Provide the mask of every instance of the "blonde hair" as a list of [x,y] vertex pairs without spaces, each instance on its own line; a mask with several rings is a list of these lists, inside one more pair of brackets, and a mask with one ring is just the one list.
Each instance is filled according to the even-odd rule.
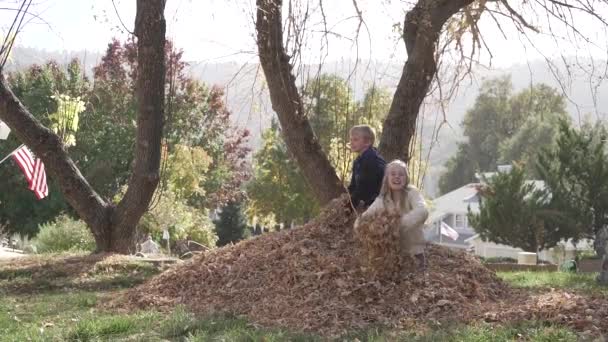
[[400,213],[404,213],[412,209],[408,200],[408,192],[407,190],[410,182],[410,178],[408,168],[406,163],[402,161],[397,159],[392,161],[386,165],[384,175],[380,192],[379,196],[381,196],[384,202],[386,208],[394,207],[395,205],[391,195],[391,190],[389,186],[389,173],[390,169],[398,167],[404,170],[406,176],[404,189],[400,192],[400,196],[399,201],[400,207],[398,208]]
[[373,146],[375,142],[375,131],[371,126],[367,125],[356,125],[351,128],[349,133],[353,136],[353,133],[358,133],[360,134],[371,143],[371,146]]

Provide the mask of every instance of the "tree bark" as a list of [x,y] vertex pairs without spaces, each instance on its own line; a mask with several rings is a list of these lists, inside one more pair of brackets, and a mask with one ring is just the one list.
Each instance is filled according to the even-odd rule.
[[597,278],[598,283],[605,286],[608,286],[608,226],[604,226],[598,230],[595,237],[594,246],[596,253],[602,260],[601,269],[599,274]]
[[160,179],[159,169],[160,165],[162,131],[164,114],[165,84],[165,37],[166,25],[164,17],[165,0],[138,0],[135,24],[135,34],[138,39],[137,43],[138,53],[136,92],[138,107],[137,130],[133,172],[129,181],[127,191],[124,197],[118,205],[112,217],[112,223],[115,228],[112,235],[112,240],[115,246],[122,250],[134,245],[135,227],[143,214],[147,211],[148,206]]
[[49,175],[56,180],[67,201],[87,224],[94,235],[98,251],[128,253],[134,250],[133,239],[138,221],[146,210],[159,179],[160,147],[164,106],[164,64],[165,25],[164,14],[165,0],[138,0],[135,32],[138,38],[138,71],[137,82],[138,116],[137,144],[133,171],[127,192],[116,208],[111,202],[104,201],[94,190],[82,175],[67,153],[59,137],[35,119],[10,90],[4,77],[0,73],[0,117],[11,129],[20,141],[29,147],[42,160]]
[[303,103],[297,88],[291,65],[283,44],[282,19],[282,0],[257,0],[257,14],[256,27],[260,62],[263,69],[268,86],[273,110],[277,113],[286,145],[296,161],[317,199],[321,204],[325,204],[346,191],[315,135],[309,122],[304,113]]
[[395,159],[409,160],[409,144],[415,133],[417,119],[421,104],[427,94],[430,85],[437,71],[436,50],[442,27],[450,17],[473,2],[473,0],[419,0],[413,9],[406,14],[404,25],[404,40],[408,56],[388,113],[383,125],[383,132],[379,146],[380,153],[389,161]]

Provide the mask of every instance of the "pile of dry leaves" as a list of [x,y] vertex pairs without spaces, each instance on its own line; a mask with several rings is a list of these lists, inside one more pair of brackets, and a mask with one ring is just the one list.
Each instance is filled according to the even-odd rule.
[[493,301],[507,293],[507,288],[494,274],[466,253],[457,253],[435,246],[430,246],[428,252],[429,268],[427,272],[405,272],[401,278],[395,281],[370,277],[363,269],[358,255],[359,247],[353,236],[353,216],[345,197],[332,202],[317,219],[301,227],[261,236],[201,255],[154,278],[149,282],[131,290],[114,303],[118,306],[144,308],[148,307],[167,308],[180,304],[202,314],[224,312],[241,315],[258,324],[331,334],[338,334],[347,330],[362,328],[372,323],[393,326],[410,326],[419,320],[452,318],[456,316],[464,320],[473,315],[474,308],[484,302]]
[[392,215],[384,211],[376,214],[360,218],[355,228],[355,236],[360,244],[359,250],[361,257],[361,262],[362,266],[371,276],[386,279],[395,279],[402,271],[406,271],[404,268],[407,260],[402,260],[399,250],[399,230],[394,228],[398,226],[399,215]]
[[545,321],[568,326],[577,331],[589,333],[596,336],[608,333],[608,297],[596,294],[583,295],[561,290],[551,290],[546,293],[531,293],[523,291],[516,291],[510,299],[509,303],[493,310],[483,313],[484,320],[491,322],[530,321]]

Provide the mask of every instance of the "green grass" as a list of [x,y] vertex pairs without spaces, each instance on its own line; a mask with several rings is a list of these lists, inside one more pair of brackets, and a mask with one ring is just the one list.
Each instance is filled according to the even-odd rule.
[[[151,310],[130,312],[107,311],[98,305],[125,288],[152,276],[159,271],[148,264],[138,263],[125,263],[111,260],[90,262],[78,266],[75,275],[56,265],[38,267],[13,265],[6,269],[0,264],[0,326],[0,341],[236,341],[313,341],[326,340],[315,334],[300,333],[279,328],[273,329],[261,328],[240,317],[222,315],[199,317],[180,306],[168,314]],[[483,323],[467,325],[445,323],[441,325],[437,323],[419,331],[396,331],[380,327],[371,327],[362,331],[351,331],[335,341],[369,341],[373,342],[394,341],[577,341],[577,335],[567,328],[539,322],[511,322],[501,326]],[[521,272],[517,273],[500,273],[501,277],[517,287],[560,287],[584,290],[599,290],[594,283],[592,275],[582,275],[563,273],[542,273]],[[48,278],[49,273],[56,277]]]
[[[576,341],[579,339],[576,334],[564,328],[543,324],[539,322],[527,322],[500,327],[497,327],[486,324],[480,324],[473,326],[459,326],[451,328],[441,328],[421,335],[409,334],[400,335],[398,339],[402,341],[418,341],[423,342],[444,341],[448,342],[467,341],[473,341],[477,342],[488,341],[538,341],[538,342]],[[378,341],[384,341],[381,337]]]
[[603,287],[597,284],[596,279],[597,273],[579,273],[557,272],[497,272],[497,275],[511,285],[516,287],[529,288],[550,288],[576,290],[580,291],[602,293],[608,295],[608,287]]
[[[27,298],[12,296],[0,299],[0,341],[193,341],[318,341],[324,339],[313,334],[303,334],[280,329],[267,329],[255,327],[245,319],[231,316],[198,317],[180,306],[169,314],[152,311],[142,311],[130,313],[108,312],[97,308],[95,304],[109,294],[81,291],[64,293],[45,293]],[[364,331],[349,333],[336,341],[489,341],[577,341],[576,335],[567,329],[537,322],[496,327],[488,324],[435,326],[423,332],[418,333],[393,331],[381,328],[371,328]]]

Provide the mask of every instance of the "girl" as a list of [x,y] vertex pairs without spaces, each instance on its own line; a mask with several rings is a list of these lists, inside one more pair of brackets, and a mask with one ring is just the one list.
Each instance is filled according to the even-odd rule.
[[[419,268],[423,270],[426,269],[426,261],[424,251],[426,243],[423,232],[424,223],[428,216],[428,211],[422,194],[413,186],[409,184],[410,180],[406,163],[400,160],[394,160],[387,165],[379,195],[367,210],[362,214],[361,218],[372,215],[381,211],[385,210],[391,213],[397,212],[401,215],[400,223],[398,228],[400,233],[400,247],[402,255],[408,255],[413,256],[417,259]],[[355,229],[358,227],[359,219],[355,223]]]

